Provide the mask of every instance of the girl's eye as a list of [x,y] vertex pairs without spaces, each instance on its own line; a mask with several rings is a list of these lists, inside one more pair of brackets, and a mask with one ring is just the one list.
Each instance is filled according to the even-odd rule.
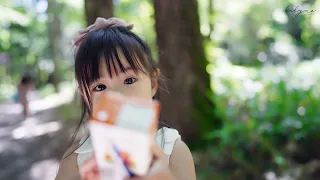
[[94,89],[94,91],[102,91],[106,89],[107,88],[106,85],[100,84],[101,85],[97,85]]
[[124,84],[132,84],[136,82],[136,78],[127,78],[124,82]]

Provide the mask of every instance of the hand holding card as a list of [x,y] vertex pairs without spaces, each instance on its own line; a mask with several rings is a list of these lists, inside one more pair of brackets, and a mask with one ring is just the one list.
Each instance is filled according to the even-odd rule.
[[[154,140],[157,130],[159,111],[159,102],[131,97],[125,97],[120,94],[112,92],[107,92],[102,95],[96,102],[93,107],[93,110],[89,120],[89,128],[95,154],[95,157],[99,172],[97,174],[103,179],[121,179],[134,176],[141,176],[147,173],[152,159],[152,153],[150,147]],[[85,169],[85,164],[84,167],[79,167]]]

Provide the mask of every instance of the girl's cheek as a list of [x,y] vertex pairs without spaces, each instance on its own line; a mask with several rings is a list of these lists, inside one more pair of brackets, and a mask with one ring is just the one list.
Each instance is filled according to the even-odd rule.
[[103,91],[99,91],[101,92],[95,92],[91,93],[91,98],[92,96],[91,100],[92,98],[92,105],[94,106],[97,102],[100,97],[103,93]]
[[124,93],[122,93],[128,96],[133,96],[143,98],[152,98],[152,91],[151,86],[144,86],[140,84],[141,85],[136,84],[138,85],[134,85],[131,87],[126,89]]

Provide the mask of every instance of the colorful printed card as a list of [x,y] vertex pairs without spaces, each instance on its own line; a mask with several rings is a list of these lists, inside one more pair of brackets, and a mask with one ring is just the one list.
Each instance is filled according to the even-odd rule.
[[[141,176],[147,173],[152,159],[151,149],[150,148],[152,141],[154,141],[157,129],[160,105],[157,101],[141,99],[133,97],[126,97],[114,92],[108,92],[96,99],[93,107],[93,111],[89,120],[89,129],[95,155],[95,161],[98,167],[98,171],[96,173],[102,180],[107,179],[120,180],[132,176]],[[92,159],[85,163],[83,167],[80,167],[80,171],[83,170],[82,177],[86,177],[85,172],[90,172],[92,178],[95,171],[88,171],[88,168],[93,167],[92,163]]]

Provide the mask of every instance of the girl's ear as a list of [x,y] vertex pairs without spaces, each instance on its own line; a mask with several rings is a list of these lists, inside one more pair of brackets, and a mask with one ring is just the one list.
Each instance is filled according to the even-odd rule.
[[151,80],[152,93],[152,97],[155,96],[156,93],[158,88],[158,80],[160,76],[160,70],[158,67],[155,72],[153,74]]

